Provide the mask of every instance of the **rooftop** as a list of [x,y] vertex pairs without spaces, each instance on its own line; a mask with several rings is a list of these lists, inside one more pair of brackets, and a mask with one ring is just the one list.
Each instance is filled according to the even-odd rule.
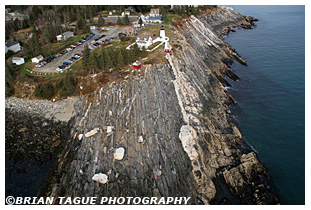
[[155,17],[148,17],[144,19],[146,20],[161,20],[161,17],[163,16],[157,16]]
[[15,41],[8,43],[5,45],[8,47],[12,46],[16,44],[19,44],[19,42]]
[[17,61],[22,59],[24,58],[18,57],[14,57],[13,56],[12,61],[15,60]]
[[148,40],[150,36],[143,35],[139,35],[137,36],[140,40],[144,40],[144,39]]
[[70,36],[75,32],[68,31],[61,34],[64,36]]
[[38,60],[42,60],[44,57],[41,55],[34,57],[38,59]]

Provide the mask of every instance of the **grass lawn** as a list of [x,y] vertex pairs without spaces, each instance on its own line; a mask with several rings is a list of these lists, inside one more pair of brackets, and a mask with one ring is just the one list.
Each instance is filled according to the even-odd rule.
[[142,35],[145,33],[147,35],[151,35],[156,34],[154,35],[159,36],[160,34],[160,30],[162,25],[163,25],[165,30],[166,36],[169,36],[167,37],[171,38],[173,37],[170,37],[174,35],[173,30],[173,29],[169,27],[162,24],[157,24],[153,25],[146,25],[146,27],[141,29],[141,30],[138,31],[139,34]]
[[35,65],[37,64],[33,63],[32,63],[31,59],[27,61],[27,62],[22,65],[18,66],[18,71],[22,74],[30,75],[33,76],[33,75],[27,72],[26,69],[33,70],[31,69],[35,68]]
[[163,23],[168,24],[172,24],[172,20],[174,17],[183,18],[179,15],[175,14],[167,14],[167,17],[165,22]]
[[71,65],[70,69],[71,69],[73,70],[69,73],[72,73],[78,70],[82,69],[82,59],[84,58],[77,60],[79,61],[73,62],[75,63]]

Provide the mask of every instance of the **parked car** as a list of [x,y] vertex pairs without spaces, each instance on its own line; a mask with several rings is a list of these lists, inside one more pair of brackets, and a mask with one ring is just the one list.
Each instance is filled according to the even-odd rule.
[[127,35],[124,33],[119,33],[118,36],[121,37],[122,37]]

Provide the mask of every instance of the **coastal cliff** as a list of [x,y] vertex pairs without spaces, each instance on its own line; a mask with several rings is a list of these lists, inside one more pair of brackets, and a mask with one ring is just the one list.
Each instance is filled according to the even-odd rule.
[[[229,32],[231,27],[251,28],[254,19],[238,13],[231,8],[220,6],[212,14],[192,17],[175,27],[175,38],[171,43],[174,51],[168,56],[165,64],[145,65],[140,75],[130,76],[123,81],[111,83],[101,88],[89,97],[84,97],[75,104],[76,115],[70,121],[70,136],[55,159],[55,163],[49,175],[48,180],[39,193],[40,196],[67,197],[83,196],[104,197],[134,196],[155,197],[191,197],[189,204],[277,204],[278,200],[274,191],[269,185],[269,175],[255,154],[243,140],[242,135],[230,119],[231,114],[229,105],[235,102],[223,85],[230,85],[225,78],[238,79],[229,66],[234,59],[246,66],[246,63],[235,51],[232,47],[223,40],[223,35]],[[104,184],[93,181],[93,176],[100,173],[108,174],[108,182]],[[115,159],[115,153],[118,148],[124,148],[125,153],[121,160]]]

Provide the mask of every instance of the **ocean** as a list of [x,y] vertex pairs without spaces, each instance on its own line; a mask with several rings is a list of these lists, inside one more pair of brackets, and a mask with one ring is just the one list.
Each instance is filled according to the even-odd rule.
[[238,82],[231,81],[229,91],[238,103],[231,108],[241,130],[245,140],[256,152],[259,158],[268,170],[272,179],[272,183],[277,192],[281,204],[305,204],[305,6],[292,6],[278,5],[272,6],[234,5],[233,8],[240,13],[257,18],[256,26],[253,30],[238,29],[234,32],[227,35],[225,39],[248,63],[246,67],[236,62],[231,66],[233,71],[241,78]]

